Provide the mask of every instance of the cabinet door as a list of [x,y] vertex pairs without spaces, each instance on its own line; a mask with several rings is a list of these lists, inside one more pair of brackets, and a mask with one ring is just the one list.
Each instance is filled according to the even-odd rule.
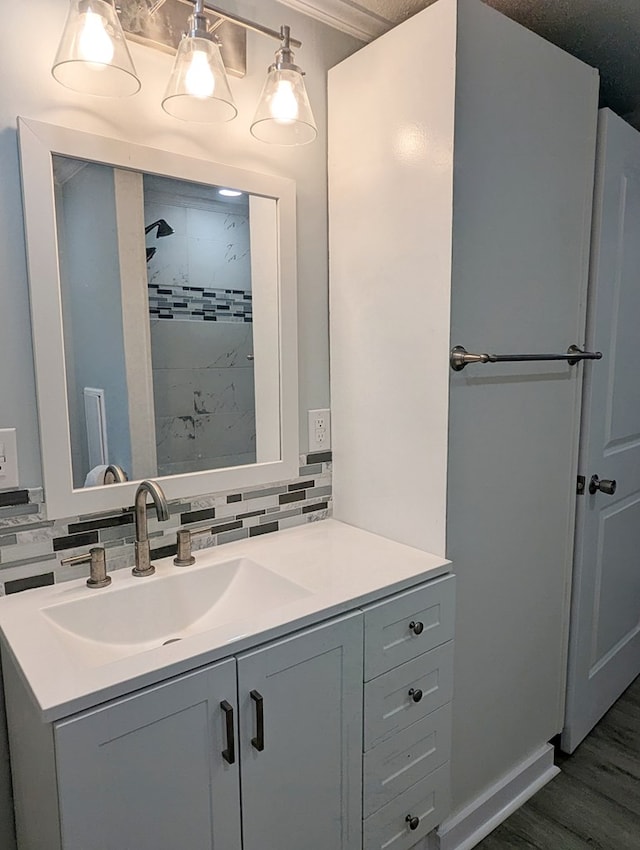
[[63,850],[209,850],[241,850],[237,756],[231,765],[221,755],[228,747],[226,716],[220,701],[236,704],[235,660],[229,660],[175,679],[54,725]]
[[357,613],[303,632],[238,658],[242,785],[243,850],[361,850],[362,786],[362,615]]

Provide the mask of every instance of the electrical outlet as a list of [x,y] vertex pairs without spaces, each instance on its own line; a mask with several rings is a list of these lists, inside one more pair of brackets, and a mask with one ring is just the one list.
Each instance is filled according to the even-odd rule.
[[15,488],[19,487],[18,474],[17,453],[16,428],[8,428],[6,429],[0,429],[0,490],[4,489]]
[[330,409],[318,409],[308,411],[309,452],[329,450],[331,447],[331,437],[330,433],[331,425]]

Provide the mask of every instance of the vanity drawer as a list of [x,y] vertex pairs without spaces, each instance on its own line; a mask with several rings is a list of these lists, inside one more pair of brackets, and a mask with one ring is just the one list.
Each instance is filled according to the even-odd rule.
[[363,771],[364,791],[364,817],[369,816],[445,763],[450,760],[452,712],[450,702],[375,747],[364,755]]
[[453,638],[454,628],[454,575],[449,575],[365,608],[365,682],[370,680]]
[[[408,850],[423,838],[447,816],[449,804],[450,766],[447,762],[427,777],[414,785],[399,797],[394,799],[374,814],[365,819],[363,835],[363,850]],[[419,817],[419,824],[415,830],[411,830],[406,816]]]
[[[365,684],[364,695],[364,751],[368,750],[391,735],[406,728],[441,706],[451,701],[453,686],[453,641],[444,644]],[[416,702],[417,690],[423,692]]]

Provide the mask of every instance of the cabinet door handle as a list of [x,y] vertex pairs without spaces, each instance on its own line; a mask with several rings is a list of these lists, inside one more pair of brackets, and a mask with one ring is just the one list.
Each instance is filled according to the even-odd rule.
[[414,632],[415,635],[419,635],[423,632],[424,627],[423,623],[419,621],[411,621],[409,624],[409,629]]
[[259,751],[264,751],[264,701],[262,696],[257,690],[251,690],[250,695],[251,699],[255,702],[256,710],[256,736],[251,739],[252,746]]
[[412,831],[417,829],[419,825],[420,821],[419,817],[408,814],[405,819],[409,826]]
[[422,690],[418,688],[419,689],[410,688],[408,694],[412,699],[416,703],[421,701],[423,694]]
[[224,699],[220,704],[225,715],[226,729],[227,748],[222,751],[222,756],[225,761],[230,764],[235,764],[235,744],[234,721],[234,711],[232,706]]

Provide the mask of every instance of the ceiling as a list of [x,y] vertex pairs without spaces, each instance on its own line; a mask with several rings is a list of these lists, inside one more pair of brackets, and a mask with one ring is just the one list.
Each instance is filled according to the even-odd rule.
[[[489,5],[599,70],[601,75],[601,106],[607,106],[640,129],[640,0],[482,0]],[[356,5],[395,25],[431,4],[435,0],[358,0]]]

